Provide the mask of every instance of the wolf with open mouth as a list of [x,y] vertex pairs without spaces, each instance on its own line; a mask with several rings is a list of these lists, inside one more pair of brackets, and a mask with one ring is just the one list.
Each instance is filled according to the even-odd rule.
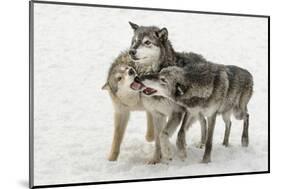
[[[161,29],[155,26],[140,26],[130,22],[132,28],[134,33],[131,43],[130,49],[120,54],[111,66],[108,73],[108,77],[103,89],[107,89],[112,99],[115,110],[115,115],[118,119],[115,120],[115,128],[111,151],[109,158],[109,160],[116,160],[118,156],[120,147],[128,120],[130,112],[138,110],[148,112],[148,119],[154,129],[155,149],[153,157],[148,163],[158,163],[163,157],[166,159],[172,159],[170,144],[169,139],[173,132],[181,122],[183,117],[186,112],[183,107],[166,98],[160,96],[151,98],[132,89],[137,89],[142,87],[142,85],[138,83],[127,83],[131,80],[131,76],[127,76],[129,72],[125,72],[119,69],[124,69],[123,66],[130,66],[135,69],[136,73],[140,76],[152,73],[157,73],[162,69],[171,66],[176,65],[195,64],[204,60],[203,56],[193,53],[181,53],[175,52],[170,41],[168,39],[168,31],[165,27]],[[205,144],[206,132],[206,121],[203,116],[200,120],[202,130],[201,147]],[[146,88],[145,92],[149,93],[153,92]]]
[[[190,114],[190,116],[186,117],[179,132],[178,139],[178,143],[182,143],[185,144],[185,132],[199,115],[200,114],[208,118],[208,131],[205,152],[203,158],[203,162],[207,163],[211,161],[212,141],[216,117],[218,114],[222,114],[224,120],[226,125],[224,140],[223,144],[227,146],[229,138],[231,123],[230,116],[233,114],[236,119],[244,121],[242,138],[241,141],[243,146],[248,146],[249,141],[248,137],[249,117],[247,106],[253,92],[253,77],[247,70],[234,66],[227,66],[216,64],[210,62],[206,63],[201,62],[195,65],[187,65],[183,68],[175,66],[171,66],[167,68],[162,69],[159,73],[147,75],[140,77],[136,77],[132,85],[136,86],[135,89],[141,91],[148,96],[161,96],[170,99],[180,105],[184,106]],[[186,153],[184,146],[180,146],[182,153]]]
[[[134,111],[147,111],[151,117],[154,129],[155,147],[154,154],[152,158],[147,162],[150,164],[159,163],[165,154],[165,159],[171,159],[171,152],[166,152],[166,155],[161,147],[159,135],[160,135],[161,129],[165,124],[169,125],[173,128],[176,128],[180,123],[182,119],[182,113],[186,111],[182,106],[178,105],[170,100],[162,97],[155,97],[151,98],[144,95],[139,92],[138,89],[143,87],[141,83],[133,82],[137,74],[133,64],[123,64],[124,60],[123,59],[122,64],[118,63],[113,65],[110,71],[108,82],[103,88],[108,90],[114,104],[115,111],[117,112],[115,116],[115,122],[116,122],[114,135],[113,139],[111,152],[108,160],[116,160],[119,154],[121,142],[125,131],[126,125],[128,121],[129,116],[129,112]],[[152,124],[148,129],[151,129]],[[168,123],[166,120],[168,116]],[[169,132],[173,132],[172,130]]]

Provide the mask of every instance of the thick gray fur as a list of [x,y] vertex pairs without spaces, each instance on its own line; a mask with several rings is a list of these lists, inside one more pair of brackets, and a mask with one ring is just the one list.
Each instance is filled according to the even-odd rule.
[[[153,63],[153,67],[148,71],[149,70],[142,70],[145,68],[142,68],[136,61],[136,67],[141,75],[142,75],[142,71],[145,73],[149,72],[149,73],[153,72],[156,73],[158,72],[165,67],[177,65],[178,66],[184,66],[188,64],[192,64],[204,61],[207,61],[202,57],[204,56],[191,52],[187,53],[181,52],[176,52],[173,47],[172,44],[168,38],[168,32],[167,28],[164,28],[160,29],[159,27],[153,26],[139,26],[130,22],[129,22],[132,27],[134,30],[134,34],[132,39],[131,44],[130,50],[135,50],[137,51],[143,44],[142,45],[142,40],[146,37],[148,37],[154,45],[160,48],[160,57],[157,61]],[[131,25],[133,24],[134,26]]]
[[[222,114],[224,120],[226,124],[225,136],[223,143],[227,147],[228,143],[231,124],[230,116],[233,114],[236,119],[244,121],[244,124],[242,138],[242,146],[248,146],[249,141],[248,137],[249,117],[247,106],[253,92],[253,77],[247,70],[234,66],[226,66],[205,61],[201,61],[200,63],[194,64],[187,64],[183,67],[173,66],[162,69],[159,74],[154,74],[154,76],[146,76],[142,77],[146,86],[146,79],[160,84],[157,89],[162,92],[154,95],[162,95],[170,98],[180,105],[185,106],[190,114],[189,118],[185,118],[179,133],[177,143],[182,152],[184,153],[185,140],[184,133],[190,126],[199,113],[208,118],[208,129],[206,145],[203,161],[206,163],[211,161],[211,154],[213,133],[217,114]],[[163,78],[165,82],[163,83]]]
[[[182,67],[189,64],[194,64],[199,63],[206,60],[200,55],[192,52],[186,53],[176,52],[173,48],[172,44],[168,38],[168,32],[167,28],[161,28],[154,26],[139,26],[131,22],[129,22],[134,32],[131,43],[130,51],[137,52],[144,48],[151,49],[155,47],[160,49],[160,54],[158,59],[151,64],[147,65],[142,64],[131,55],[131,59],[134,60],[134,66],[140,76],[149,74],[153,73],[157,73],[164,68],[172,66],[177,66]],[[172,159],[171,158],[169,143],[169,138],[172,134],[176,127],[170,127],[173,125],[178,126],[177,124],[180,122],[179,117],[184,117],[182,116],[189,113],[185,111],[180,114],[174,113],[172,114],[171,121],[166,124],[161,131],[160,136],[161,141],[162,145],[162,149],[167,156],[169,156],[168,159]],[[201,127],[201,141],[199,146],[201,149],[204,145],[206,140],[206,133],[207,127],[205,118],[200,114],[196,119],[200,121]],[[144,44],[146,38],[153,44],[148,46]]]
[[[119,154],[121,144],[129,117],[131,111],[147,111],[147,130],[146,139],[149,141],[155,140],[156,146],[155,152],[153,157],[148,163],[158,163],[162,157],[162,153],[160,149],[160,142],[164,147],[169,146],[167,138],[170,136],[180,123],[184,113],[186,110],[172,101],[162,97],[157,97],[149,98],[137,92],[130,90],[129,86],[124,83],[125,78],[130,81],[131,77],[125,77],[129,74],[123,68],[127,66],[132,67],[138,75],[142,75],[152,73],[157,73],[162,69],[166,67],[176,65],[176,63],[183,64],[189,61],[193,61],[201,58],[201,56],[191,53],[187,54],[175,53],[169,40],[168,39],[168,32],[166,28],[160,28],[153,26],[144,27],[130,22],[132,28],[134,33],[129,51],[122,52],[114,61],[109,69],[107,81],[103,88],[108,90],[114,106],[115,112],[115,124],[114,135],[110,154],[108,159],[113,161],[117,159]],[[145,51],[153,49],[156,53],[150,54],[152,57],[159,51],[159,57],[155,56],[152,60],[140,65],[140,61],[135,60],[129,54],[130,50],[139,51],[143,47],[148,47]],[[168,159],[171,159],[171,149],[168,147],[163,150]],[[153,44],[146,46],[142,43],[144,38],[148,38]],[[117,75],[122,77],[122,81],[118,81]],[[125,85],[126,91],[120,92]],[[201,146],[205,143],[205,139],[202,139]],[[182,56],[188,56],[189,58],[182,59]],[[169,118],[167,124],[165,121],[167,116]],[[172,129],[164,130],[163,127]],[[202,127],[207,127],[203,123]],[[205,136],[204,132],[201,136]],[[161,137],[164,140],[160,140]]]

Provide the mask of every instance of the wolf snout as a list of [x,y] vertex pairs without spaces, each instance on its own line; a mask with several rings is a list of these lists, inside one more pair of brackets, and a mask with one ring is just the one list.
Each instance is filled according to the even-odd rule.
[[131,49],[130,48],[129,53],[131,56],[135,56],[136,54],[136,50],[135,49]]
[[131,67],[128,72],[129,77],[130,76],[135,75],[135,72]]
[[140,83],[141,83],[141,80],[137,75],[134,79],[135,82]]

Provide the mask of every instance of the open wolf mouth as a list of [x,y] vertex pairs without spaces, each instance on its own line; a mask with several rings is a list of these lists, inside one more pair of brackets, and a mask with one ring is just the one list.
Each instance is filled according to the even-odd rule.
[[148,95],[152,95],[152,94],[157,92],[158,91],[152,88],[146,87],[143,91],[144,94]]
[[141,90],[144,86],[142,83],[134,81],[135,82],[131,83],[130,87],[132,88],[130,89],[137,90]]
[[140,81],[138,77],[136,77],[134,82],[130,84],[131,89],[135,90],[139,90],[139,91],[143,88],[145,88],[141,91],[146,95],[152,95],[152,94],[157,92],[158,91],[152,88],[148,87],[147,87]]

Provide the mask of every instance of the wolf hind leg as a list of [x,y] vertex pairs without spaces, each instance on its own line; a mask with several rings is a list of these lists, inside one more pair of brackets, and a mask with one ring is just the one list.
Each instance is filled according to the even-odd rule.
[[244,121],[243,126],[243,130],[242,134],[241,143],[243,147],[248,147],[249,143],[249,136],[248,132],[249,128],[249,115],[247,112],[244,116],[243,123]]
[[229,139],[231,128],[231,112],[229,111],[225,113],[223,113],[222,118],[223,116],[223,120],[225,124],[225,131],[224,135],[223,144],[225,147],[228,147],[229,143]]
[[211,160],[211,154],[212,148],[213,136],[215,125],[217,113],[214,113],[214,114],[208,117],[208,129],[206,145],[204,154],[202,162],[205,163],[209,163]]
[[235,108],[234,114],[235,118],[239,120],[243,120],[243,129],[242,134],[241,143],[243,147],[247,147],[249,144],[249,136],[248,132],[249,128],[249,115],[247,109],[247,108],[240,109],[238,107],[236,110]]
[[243,126],[243,130],[242,134],[241,143],[243,147],[247,147],[249,144],[249,133],[248,135],[249,129],[249,115],[247,105],[252,95],[253,91],[252,87],[251,87],[246,90],[241,97],[240,101],[240,105],[242,112]]

